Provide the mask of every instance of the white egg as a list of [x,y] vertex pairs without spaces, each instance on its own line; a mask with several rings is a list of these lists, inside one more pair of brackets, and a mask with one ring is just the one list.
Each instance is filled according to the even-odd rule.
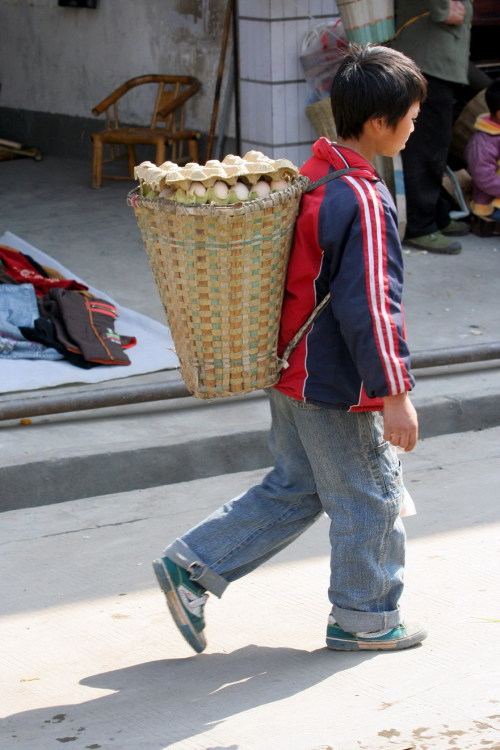
[[283,179],[275,179],[277,180],[272,180],[270,184],[271,190],[275,190],[278,191],[283,190],[289,187],[289,182]]
[[240,181],[237,181],[233,188],[232,188],[240,200],[247,200],[249,193],[249,189],[246,184]]
[[217,180],[213,185],[213,189],[215,194],[218,198],[223,199],[227,198],[229,190],[228,186],[225,182],[221,180]]
[[190,189],[196,196],[201,197],[205,196],[206,192],[206,187],[200,182],[195,181],[191,183]]
[[260,180],[255,183],[252,190],[256,192],[259,198],[263,198],[269,195],[271,191],[271,187],[269,183],[265,180]]
[[175,192],[173,188],[169,187],[165,187],[160,191],[159,196],[159,197],[167,199],[169,199],[173,196],[174,192]]

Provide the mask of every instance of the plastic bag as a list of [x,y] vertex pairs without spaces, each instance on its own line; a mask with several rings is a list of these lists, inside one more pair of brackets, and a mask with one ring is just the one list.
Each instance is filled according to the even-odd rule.
[[310,101],[315,101],[326,97],[329,93],[334,76],[343,56],[347,42],[341,17],[334,21],[316,26],[304,35],[301,52],[299,57],[311,95]]

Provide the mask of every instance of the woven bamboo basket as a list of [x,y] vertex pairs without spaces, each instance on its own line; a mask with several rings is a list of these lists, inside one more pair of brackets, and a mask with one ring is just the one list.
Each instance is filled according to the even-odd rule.
[[464,152],[467,144],[474,131],[474,125],[477,117],[482,114],[487,112],[488,108],[485,98],[485,90],[482,90],[473,97],[467,104],[461,112],[455,122],[453,128],[452,142],[450,148],[452,154],[465,162]]
[[372,43],[382,43],[387,41],[395,34],[394,11],[394,0],[337,0],[337,5],[348,40],[361,44]]
[[188,205],[160,198],[152,199],[141,198],[138,188],[129,194],[128,203],[133,206],[156,284],[164,307],[185,383],[194,396],[204,399],[243,394],[273,385],[279,380],[279,361],[277,355],[278,334],[288,260],[301,196],[309,181],[301,176],[287,188],[262,199],[227,205]]
[[330,98],[326,97],[305,107],[306,115],[315,129],[319,137],[324,136],[330,140],[335,141],[337,137],[335,124],[332,112]]

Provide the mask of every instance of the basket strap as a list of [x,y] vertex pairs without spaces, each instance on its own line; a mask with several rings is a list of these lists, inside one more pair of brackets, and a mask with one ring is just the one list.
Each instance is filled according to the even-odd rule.
[[[291,354],[303,337],[306,331],[326,306],[330,299],[330,292],[328,292],[325,297],[321,300],[311,313],[305,322],[292,338],[286,347],[279,359],[279,370],[289,368],[288,360]],[[358,171],[356,168],[345,168],[327,174],[318,180],[310,184],[304,192],[307,193],[319,187],[332,180],[353,172]]]
[[405,28],[416,21],[426,16],[430,15],[430,11],[425,11],[409,19],[396,30],[393,36],[388,39],[384,44],[385,45],[395,40],[403,30]]
[[344,168],[327,174],[318,180],[312,183],[308,186],[304,192],[307,193],[319,187],[332,180],[342,176],[359,170],[356,168]]
[[330,299],[330,293],[328,293],[315,308],[305,322],[293,337],[286,347],[279,361],[279,370],[288,368],[289,366],[288,359],[293,351],[300,342],[309,326],[313,323],[320,313],[328,303]]

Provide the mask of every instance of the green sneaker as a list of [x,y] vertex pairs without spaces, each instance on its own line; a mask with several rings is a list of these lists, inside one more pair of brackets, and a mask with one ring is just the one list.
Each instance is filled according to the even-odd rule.
[[401,624],[391,629],[368,633],[350,633],[342,630],[335,621],[330,618],[327,628],[326,644],[329,649],[345,651],[372,650],[382,650],[389,651],[405,649],[418,644],[427,637],[427,632],[421,627],[411,627]]
[[466,222],[455,220],[451,220],[449,224],[445,227],[438,230],[443,234],[447,236],[464,236],[470,233],[470,225]]
[[201,653],[206,647],[206,640],[203,632],[205,625],[203,610],[208,597],[207,592],[190,578],[188,571],[182,568],[166,557],[153,560],[153,568],[159,584],[166,597],[168,607],[176,625],[184,637],[196,652]]
[[433,232],[431,234],[405,239],[404,244],[408,246],[424,250],[433,253],[451,255],[459,254],[461,251],[461,245],[458,241],[449,239],[440,232]]

